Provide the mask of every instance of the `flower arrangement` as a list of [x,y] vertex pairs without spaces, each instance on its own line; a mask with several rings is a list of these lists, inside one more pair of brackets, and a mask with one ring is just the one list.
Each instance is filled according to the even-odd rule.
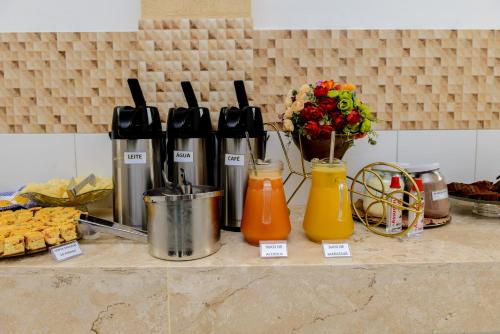
[[372,122],[377,121],[371,114],[370,109],[357,98],[354,84],[337,84],[332,80],[319,81],[314,84],[304,84],[298,89],[293,89],[287,94],[285,102],[286,110],[283,116],[283,122],[284,130],[306,137],[310,140],[323,139],[329,139],[332,131],[349,136],[356,139],[368,136],[369,144],[375,144],[376,133],[372,129]]

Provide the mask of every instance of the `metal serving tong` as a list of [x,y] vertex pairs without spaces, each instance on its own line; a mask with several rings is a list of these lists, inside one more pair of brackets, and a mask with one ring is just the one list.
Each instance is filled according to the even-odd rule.
[[87,184],[91,184],[93,186],[97,185],[96,184],[96,178],[94,174],[91,174],[85,178],[80,183],[76,184],[75,178],[72,178],[68,186],[67,191],[67,192],[69,199],[74,200],[78,194]]

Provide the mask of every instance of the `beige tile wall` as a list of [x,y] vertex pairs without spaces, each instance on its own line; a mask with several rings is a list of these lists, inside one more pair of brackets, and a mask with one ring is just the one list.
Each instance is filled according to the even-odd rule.
[[299,86],[303,83],[330,78],[358,85],[361,99],[373,108],[379,120],[378,129],[449,129],[500,128],[500,31],[486,30],[465,31],[447,30],[288,30],[255,30],[254,35],[254,81],[256,98],[267,110],[277,114],[284,112],[283,101],[287,89]]
[[185,18],[238,18],[251,16],[251,0],[141,0],[141,18],[146,19]]
[[266,120],[276,120],[283,109],[283,95],[291,88],[326,77],[358,84],[362,100],[371,106],[380,120],[378,129],[483,129],[500,128],[500,30],[297,30],[293,31],[253,30],[250,18],[229,19],[185,19],[141,20],[139,32],[114,33],[0,33],[0,133],[26,133],[103,132],[108,130],[114,105],[132,104],[126,85],[126,78],[133,76],[140,79],[148,101],[158,106],[164,119],[169,107],[185,104],[179,84],[180,80],[191,80],[202,104],[211,108],[214,121],[221,106],[235,103],[232,80],[244,79],[253,102],[264,106]]

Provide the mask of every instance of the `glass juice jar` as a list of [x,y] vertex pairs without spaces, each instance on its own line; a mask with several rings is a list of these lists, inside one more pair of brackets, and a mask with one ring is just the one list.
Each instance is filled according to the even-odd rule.
[[324,240],[330,240],[347,239],[353,234],[354,228],[346,176],[346,167],[344,161],[336,160],[332,163],[325,162],[320,160],[314,159],[312,162],[312,183],[310,191],[304,219],[303,226],[306,236],[311,240],[315,242],[320,242]]
[[255,167],[251,163],[249,167],[249,175],[242,220],[241,231],[245,239],[249,244],[258,245],[260,241],[271,240],[286,240],[291,230],[289,215],[289,211],[287,205],[282,181],[283,163],[280,161],[268,161],[264,162],[259,160]]

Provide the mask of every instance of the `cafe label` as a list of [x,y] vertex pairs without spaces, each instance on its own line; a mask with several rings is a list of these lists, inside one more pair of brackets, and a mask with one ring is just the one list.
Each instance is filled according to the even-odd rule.
[[230,166],[244,166],[245,160],[245,155],[235,154],[225,154],[225,165]]
[[287,240],[280,240],[278,241],[261,241],[259,245],[260,247],[260,258],[265,258],[288,257]]
[[322,245],[323,250],[323,254],[325,258],[338,257],[351,257],[351,254],[350,249],[348,243],[337,243],[323,242]]
[[53,258],[58,262],[60,262],[80,255],[83,254],[78,242],[74,241],[69,243],[58,246],[50,247],[49,251]]
[[146,152],[124,152],[124,163],[127,164],[146,164]]
[[180,151],[174,150],[174,156],[173,158],[174,162],[189,163],[193,162],[194,160],[194,155],[192,151]]

